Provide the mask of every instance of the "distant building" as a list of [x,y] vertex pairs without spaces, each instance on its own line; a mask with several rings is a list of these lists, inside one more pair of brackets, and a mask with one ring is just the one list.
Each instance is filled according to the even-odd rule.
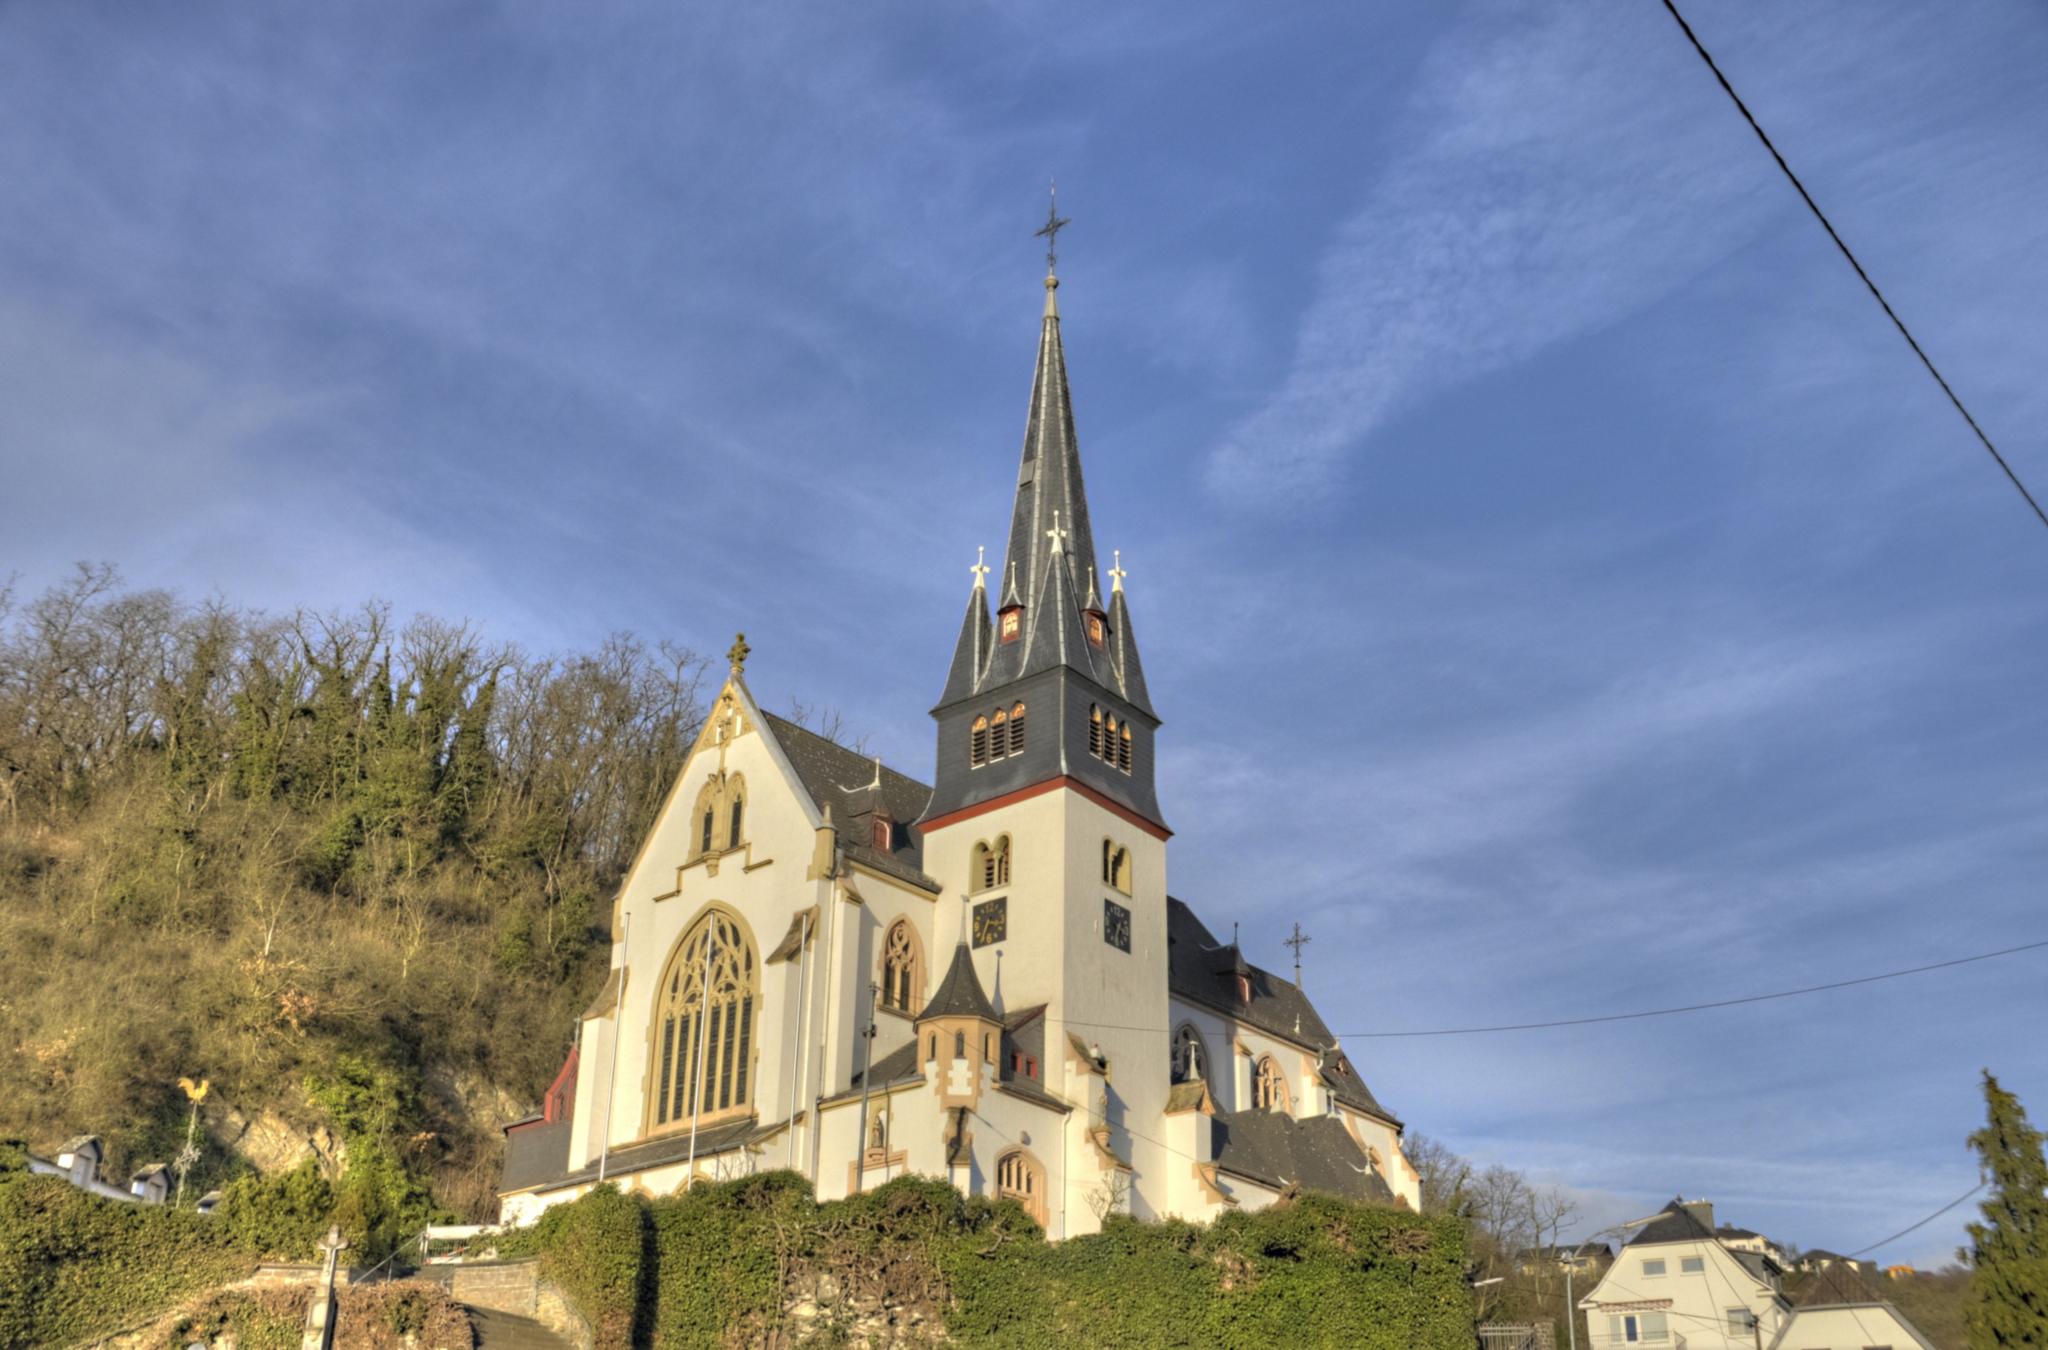
[[161,1204],[169,1197],[173,1182],[169,1167],[162,1163],[153,1163],[135,1171],[130,1178],[129,1190],[134,1197],[150,1204]]
[[1632,1350],[1636,1347],[1663,1347],[1667,1350],[1866,1350],[1872,1347],[1935,1349],[1894,1307],[1865,1285],[1848,1259],[1820,1252],[1831,1264],[1788,1282],[1784,1269],[1767,1251],[1732,1247],[1722,1233],[1746,1234],[1747,1230],[1716,1229],[1711,1202],[1675,1199],[1626,1243],[1593,1290],[1578,1304],[1587,1314],[1590,1350]]
[[1613,1250],[1610,1244],[1588,1241],[1579,1244],[1547,1245],[1522,1249],[1517,1256],[1518,1267],[1525,1273],[1533,1273],[1540,1269],[1579,1273],[1604,1268],[1613,1260]]
[[1762,1234],[1742,1228],[1723,1225],[1716,1228],[1716,1237],[1732,1250],[1753,1252],[1767,1256],[1783,1269],[1791,1269],[1793,1264],[1782,1246]]
[[1818,1274],[1837,1267],[1845,1267],[1861,1278],[1875,1275],[1876,1268],[1874,1263],[1844,1256],[1822,1249],[1813,1249],[1803,1253],[1792,1268],[1802,1273]]
[[161,1203],[164,1197],[161,1188],[145,1194],[151,1188],[136,1189],[143,1172],[137,1172],[128,1189],[103,1180],[101,1170],[105,1156],[104,1144],[97,1136],[79,1135],[66,1142],[52,1160],[31,1153],[28,1157],[30,1174],[61,1177],[73,1186],[103,1198],[128,1202]]
[[1917,1274],[1916,1269],[1909,1264],[1897,1264],[1884,1267],[1882,1272],[1887,1279],[1899,1279],[1910,1278]]

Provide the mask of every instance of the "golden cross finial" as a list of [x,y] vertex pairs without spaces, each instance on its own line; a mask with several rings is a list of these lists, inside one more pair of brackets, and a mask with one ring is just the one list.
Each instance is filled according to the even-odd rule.
[[1052,541],[1052,550],[1055,554],[1063,552],[1063,541],[1068,532],[1060,527],[1059,519],[1060,513],[1055,508],[1053,527],[1045,533]]
[[734,643],[727,653],[733,676],[742,675],[745,662],[750,654],[751,649],[747,643],[743,632],[737,634]]
[[1127,573],[1121,568],[1120,557],[1120,550],[1113,550],[1113,565],[1108,574],[1111,579],[1113,593],[1121,592],[1123,588],[1122,584]]
[[1056,205],[1056,182],[1051,186],[1049,211],[1045,225],[1035,232],[1034,237],[1044,237],[1047,241],[1048,277],[1054,273],[1056,266],[1056,238],[1058,231],[1072,222],[1058,216]]
[[985,563],[985,546],[977,546],[977,562],[969,570],[975,576],[974,585],[977,589],[985,587],[985,578],[991,569]]

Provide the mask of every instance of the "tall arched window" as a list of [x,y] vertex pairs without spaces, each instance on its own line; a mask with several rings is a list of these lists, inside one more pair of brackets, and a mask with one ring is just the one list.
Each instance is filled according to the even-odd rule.
[[884,1006],[906,1013],[915,1013],[918,990],[922,989],[920,952],[915,933],[906,919],[898,919],[887,930],[884,943],[881,985],[881,998]]
[[744,836],[744,824],[746,792],[743,776],[734,773],[725,783],[723,793],[729,804],[727,814],[727,831],[725,842],[726,848],[737,848],[741,846]]
[[1103,754],[1103,716],[1099,706],[1091,705],[1090,714],[1088,749],[1091,756],[1101,758]]
[[1003,758],[1009,753],[1008,736],[1008,713],[1002,709],[997,709],[990,720],[988,757],[992,760]]
[[735,917],[715,908],[701,917],[678,944],[657,987],[650,1048],[654,1061],[649,1079],[656,1090],[648,1110],[648,1128],[664,1128],[688,1122],[692,1116],[708,1117],[743,1109],[749,1104],[753,1073],[753,1020],[759,992],[757,958],[751,939]]
[[1117,750],[1117,767],[1127,774],[1132,771],[1133,757],[1133,738],[1130,726],[1126,723],[1121,727],[1119,743]]
[[998,1156],[995,1172],[997,1197],[1015,1199],[1037,1222],[1044,1223],[1043,1204],[1045,1185],[1042,1169],[1031,1155],[1020,1149],[1013,1149]]
[[970,889],[983,890],[1010,884],[1010,838],[1006,835],[998,838],[992,846],[986,842],[979,842],[974,846],[970,877]]
[[1104,839],[1103,844],[1102,874],[1104,883],[1127,895],[1132,893],[1131,858],[1128,848],[1115,844],[1111,839]]
[[1022,752],[1025,747],[1025,728],[1026,706],[1022,701],[1015,703],[1010,713],[1010,753],[1014,755]]
[[1208,1059],[1205,1046],[1198,1032],[1192,1024],[1183,1024],[1175,1036],[1172,1052],[1171,1081],[1177,1083],[1208,1077]]
[[1290,1112],[1290,1099],[1284,1073],[1273,1057],[1269,1055],[1260,1058],[1257,1064],[1253,1084],[1254,1104],[1257,1109]]
[[978,716],[972,725],[970,740],[970,767],[980,767],[988,761],[988,719],[984,716]]

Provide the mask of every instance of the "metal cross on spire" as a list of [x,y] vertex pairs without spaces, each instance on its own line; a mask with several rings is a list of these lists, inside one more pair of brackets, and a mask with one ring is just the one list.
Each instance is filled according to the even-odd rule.
[[1111,579],[1113,592],[1119,592],[1123,589],[1122,582],[1128,574],[1121,566],[1120,550],[1113,550],[1114,563],[1108,574]]
[[977,546],[977,562],[969,569],[974,578],[974,586],[981,589],[985,584],[985,577],[991,570],[985,563],[985,546]]
[[1301,984],[1301,948],[1311,942],[1312,938],[1303,933],[1298,922],[1293,925],[1291,936],[1284,940],[1284,944],[1293,949],[1295,982],[1298,988]]
[[1048,276],[1052,275],[1056,269],[1056,238],[1058,231],[1072,222],[1058,216],[1056,204],[1056,182],[1051,188],[1049,211],[1046,223],[1034,233],[1034,237],[1044,237],[1047,241]]

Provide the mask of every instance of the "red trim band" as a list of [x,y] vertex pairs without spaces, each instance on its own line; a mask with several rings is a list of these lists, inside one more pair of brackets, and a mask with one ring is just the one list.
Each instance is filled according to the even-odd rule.
[[1092,802],[1161,841],[1169,839],[1173,832],[1162,824],[1152,821],[1086,784],[1069,776],[1062,775],[919,823],[920,833],[927,834],[950,825],[1029,798],[1064,787],[1076,792]]

